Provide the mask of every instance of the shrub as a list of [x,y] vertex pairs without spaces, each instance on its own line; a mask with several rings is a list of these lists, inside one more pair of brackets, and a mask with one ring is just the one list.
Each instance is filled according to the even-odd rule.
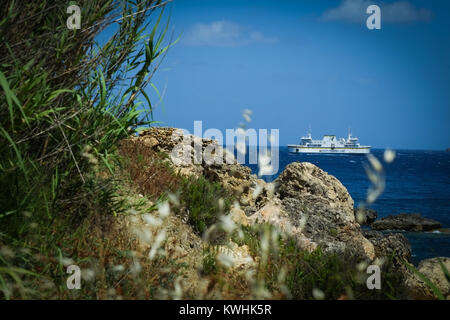
[[[192,225],[195,231],[199,234],[203,234],[206,230],[209,227],[217,222],[220,215],[227,213],[230,207],[230,196],[222,187],[219,182],[211,182],[203,177],[197,177],[191,176],[182,180],[180,191],[180,199],[187,211],[188,222]],[[221,207],[219,200],[223,199],[223,207]]]

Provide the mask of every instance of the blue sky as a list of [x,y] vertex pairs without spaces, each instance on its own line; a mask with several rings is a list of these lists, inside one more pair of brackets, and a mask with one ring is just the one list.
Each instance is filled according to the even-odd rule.
[[[346,136],[348,126],[361,142],[380,148],[388,147],[399,149],[442,149],[450,147],[450,85],[450,3],[446,1],[398,1],[338,0],[334,1],[230,0],[224,1],[174,0],[170,6],[173,36],[180,36],[180,42],[171,48],[161,68],[154,78],[156,86],[164,93],[163,103],[158,105],[155,111],[155,120],[162,121],[163,125],[189,129],[192,133],[194,120],[203,120],[203,129],[216,128],[223,130],[236,127],[243,121],[242,110],[249,109],[253,110],[251,128],[280,129],[280,145],[295,144],[311,125],[314,138],[329,133]],[[382,8],[382,30],[367,30],[365,9],[370,4],[378,4]]]

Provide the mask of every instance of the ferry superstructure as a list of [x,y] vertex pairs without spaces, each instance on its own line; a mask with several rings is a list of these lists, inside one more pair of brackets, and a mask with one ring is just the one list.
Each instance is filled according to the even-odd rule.
[[364,146],[360,145],[358,138],[352,136],[350,132],[349,133],[347,139],[343,138],[338,138],[334,135],[324,135],[322,140],[313,140],[310,131],[307,135],[302,137],[299,145],[294,144],[288,145],[288,151],[291,153],[299,153],[322,154],[366,154],[370,153],[371,146]]

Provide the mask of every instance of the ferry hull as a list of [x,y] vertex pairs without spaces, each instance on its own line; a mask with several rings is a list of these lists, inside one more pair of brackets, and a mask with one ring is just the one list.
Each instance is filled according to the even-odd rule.
[[317,154],[370,154],[370,147],[348,148],[342,147],[330,148],[322,147],[318,148],[301,146],[302,145],[288,145],[288,153],[294,153]]

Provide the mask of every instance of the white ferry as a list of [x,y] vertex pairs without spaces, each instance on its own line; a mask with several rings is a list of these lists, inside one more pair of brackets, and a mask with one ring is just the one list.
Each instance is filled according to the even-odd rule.
[[324,135],[323,140],[313,140],[311,136],[311,132],[308,132],[307,136],[301,137],[301,143],[297,145],[288,145],[288,151],[291,153],[300,153],[323,154],[366,154],[370,153],[371,146],[361,146],[357,138],[352,136],[350,132],[349,133],[347,139],[343,138],[337,139],[335,135]]

